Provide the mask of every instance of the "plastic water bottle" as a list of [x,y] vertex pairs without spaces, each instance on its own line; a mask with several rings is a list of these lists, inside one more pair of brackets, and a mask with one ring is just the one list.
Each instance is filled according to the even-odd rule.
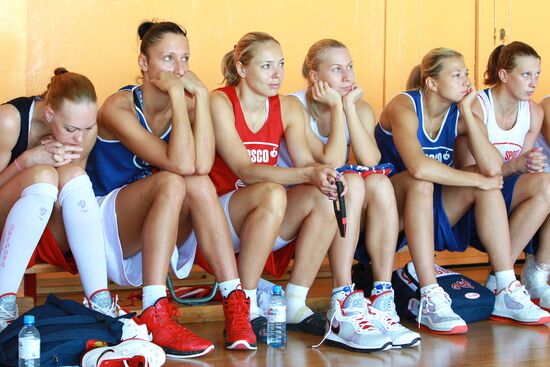
[[33,315],[24,315],[24,326],[21,330],[18,336],[18,352],[19,354],[18,367],[36,367],[40,366],[40,335],[35,326],[35,320]]
[[268,311],[267,334],[267,343],[270,348],[284,348],[286,344],[286,305],[285,300],[282,294],[282,287],[277,285],[273,287],[272,295],[270,299]]

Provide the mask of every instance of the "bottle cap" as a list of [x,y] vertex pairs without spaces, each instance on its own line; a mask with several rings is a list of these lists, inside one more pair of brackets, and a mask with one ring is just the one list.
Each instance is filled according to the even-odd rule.
[[273,286],[273,294],[281,295],[282,293],[282,286],[278,285],[274,285],[276,286]]
[[33,324],[35,323],[35,319],[34,315],[24,315],[24,320],[23,318],[24,325],[28,325]]

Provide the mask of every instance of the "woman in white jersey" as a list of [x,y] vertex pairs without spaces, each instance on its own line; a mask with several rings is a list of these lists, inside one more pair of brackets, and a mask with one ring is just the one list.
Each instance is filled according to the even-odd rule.
[[[308,143],[316,161],[339,167],[349,162],[350,148],[358,164],[372,167],[379,163],[380,155],[374,136],[374,115],[370,106],[362,98],[362,89],[356,85],[352,59],[346,46],[337,40],[323,39],[313,44],[309,49],[303,64],[302,73],[308,84],[308,88],[292,94],[301,102],[308,114],[306,133]],[[392,185],[388,177],[382,174],[372,174],[365,177],[353,173],[345,175],[348,185],[348,192],[346,196],[347,222],[347,232],[345,238],[336,233],[329,251],[333,283],[331,306],[328,313],[329,320],[344,305],[340,302],[353,291],[351,269],[360,231],[365,230],[365,242],[357,253],[360,261],[372,264],[374,285],[371,295],[372,307],[387,313],[394,322],[384,324],[395,348],[417,345],[420,340],[420,335],[401,326],[395,308],[391,279],[398,233],[398,219],[396,203]],[[286,149],[282,148],[279,165],[293,166]]]
[[[534,241],[527,249],[527,262],[522,275],[523,282],[534,301],[546,309],[550,309],[550,287],[547,283],[550,266],[550,221],[548,217],[550,210],[550,175],[544,172],[547,167],[546,157],[540,147],[535,147],[535,143],[540,131],[544,112],[531,98],[537,85],[540,72],[540,57],[533,48],[523,42],[513,42],[507,45],[498,46],[490,55],[485,76],[485,84],[492,87],[478,93],[478,103],[474,104],[473,111],[486,125],[489,140],[497,148],[504,160],[502,171],[505,179],[502,191],[508,212],[512,249],[512,258],[514,262],[535,235]],[[457,165],[461,167],[473,166],[476,162],[463,142],[458,142],[457,147]],[[490,289],[494,289],[494,277],[490,275],[487,285]],[[536,252],[536,258],[532,255]]]

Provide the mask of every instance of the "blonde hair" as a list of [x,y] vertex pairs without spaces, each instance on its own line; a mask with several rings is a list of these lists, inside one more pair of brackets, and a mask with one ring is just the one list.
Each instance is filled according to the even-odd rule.
[[323,39],[314,43],[309,49],[305,57],[302,67],[302,76],[308,81],[308,88],[306,94],[306,99],[307,107],[311,116],[316,120],[319,121],[320,117],[319,111],[317,103],[313,100],[310,87],[313,85],[313,81],[308,78],[311,70],[317,71],[320,65],[323,60],[327,50],[333,48],[342,48],[347,49],[346,45],[339,41],[332,39]]
[[443,67],[444,63],[450,59],[455,58],[463,58],[463,55],[457,51],[449,48],[435,48],[430,51],[424,56],[420,65],[420,81],[419,88],[426,90],[426,81],[428,77],[435,79],[437,79]]
[[55,111],[59,110],[64,100],[68,100],[75,103],[88,102],[97,103],[97,98],[94,86],[88,78],[83,75],[77,73],[69,72],[64,68],[55,68],[53,77],[47,87],[47,89],[41,96],[45,101],[46,105],[48,105]]
[[241,79],[236,68],[236,63],[240,61],[242,65],[248,65],[253,57],[255,51],[258,46],[266,42],[274,42],[279,45],[279,43],[275,38],[268,34],[263,32],[250,32],[243,36],[234,47],[234,49],[225,54],[222,60],[221,68],[225,83],[228,86],[234,86],[238,85]]

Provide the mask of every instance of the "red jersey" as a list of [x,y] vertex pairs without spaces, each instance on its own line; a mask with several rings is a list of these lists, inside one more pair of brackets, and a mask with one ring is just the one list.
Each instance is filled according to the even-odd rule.
[[[284,134],[284,129],[282,121],[281,112],[280,100],[278,95],[268,98],[268,115],[266,121],[262,127],[258,132],[254,133],[248,128],[244,116],[236,91],[235,87],[230,86],[217,89],[227,95],[232,104],[235,118],[235,127],[240,138],[247,149],[251,162],[255,164],[263,164],[275,166],[278,160],[280,141]],[[245,185],[231,170],[220,156],[216,153],[215,160],[210,175],[219,196],[223,195],[229,192]]]

